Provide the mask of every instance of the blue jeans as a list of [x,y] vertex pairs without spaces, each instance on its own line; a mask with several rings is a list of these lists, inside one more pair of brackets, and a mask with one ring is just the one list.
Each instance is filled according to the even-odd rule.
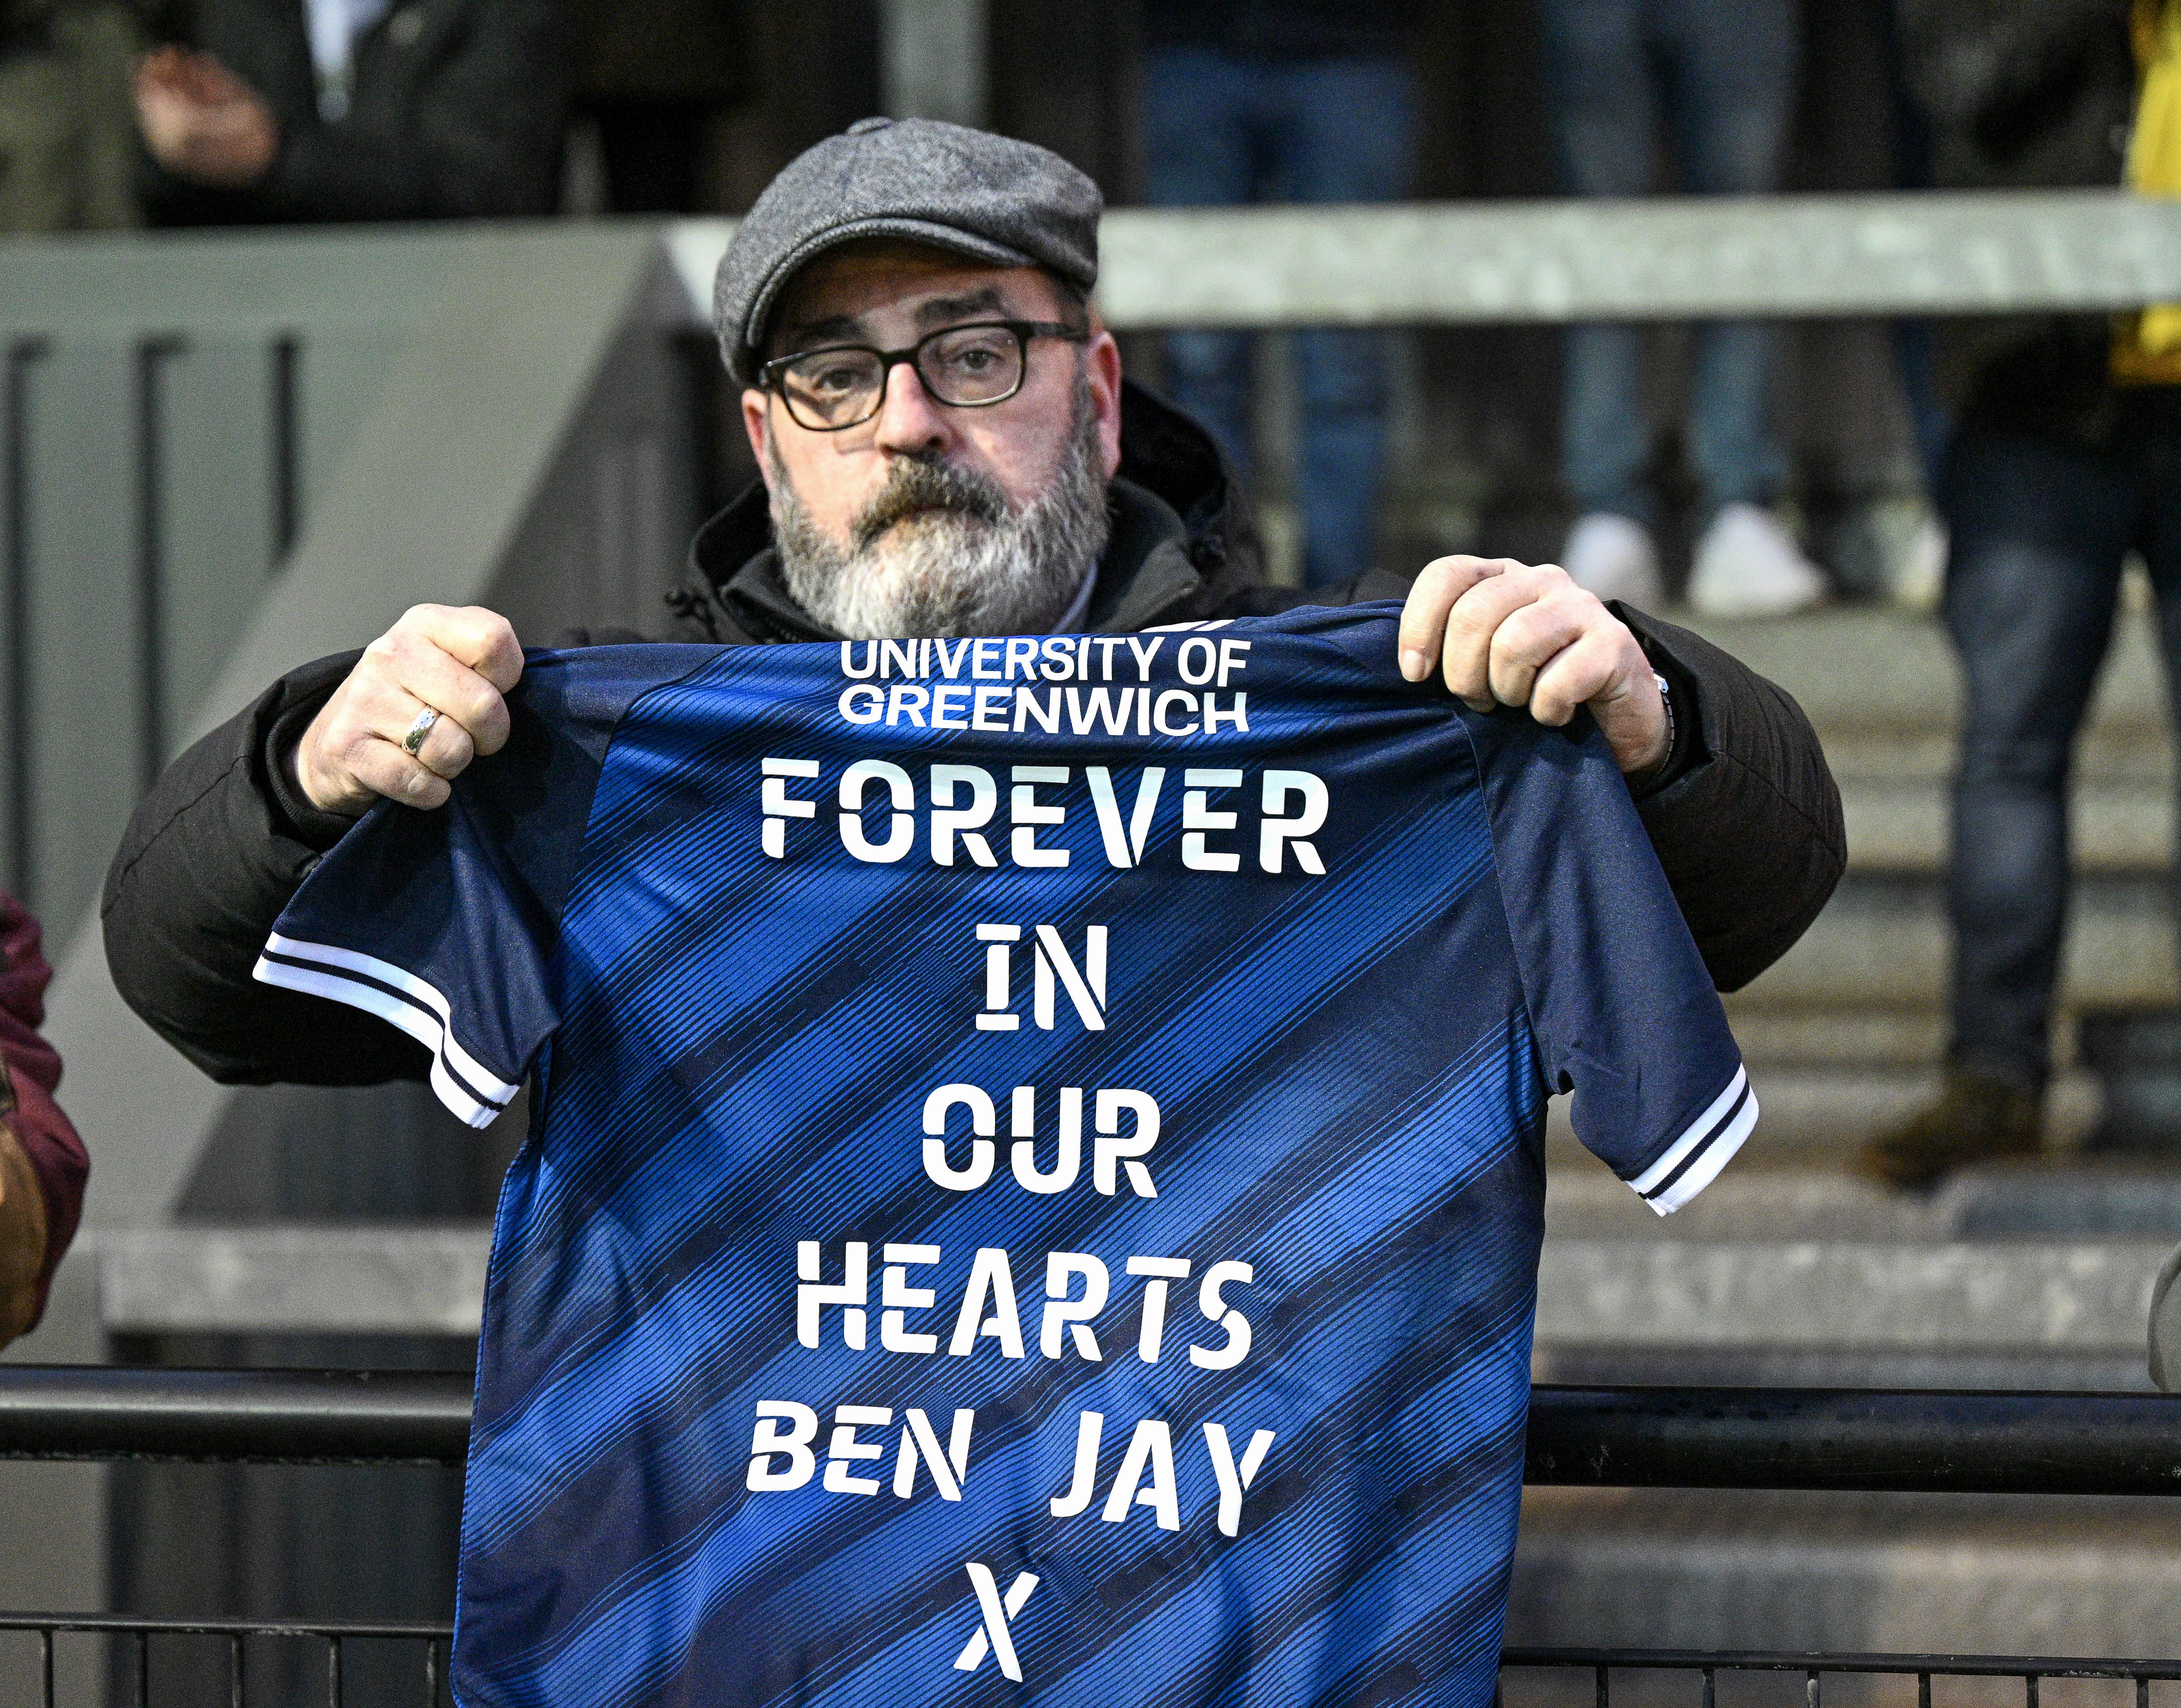
[[[1148,200],[1158,206],[1224,206],[1271,200],[1313,203],[1380,202],[1398,198],[1405,190],[1413,128],[1414,95],[1406,64],[1394,58],[1296,60],[1245,58],[1208,48],[1157,49],[1146,58],[1146,93]],[[1321,586],[1346,579],[1372,567],[1384,456],[1386,388],[1382,337],[1371,331],[1318,328],[1295,334],[1294,346],[1302,407],[1299,480],[1308,583]],[[1172,334],[1165,345],[1172,400],[1212,429],[1247,487],[1252,473],[1250,334],[1204,329]]]
[[1952,1059],[1957,1065],[2038,1091],[2048,1075],[2051,1013],[2069,883],[2068,793],[2076,738],[2110,642],[2123,556],[2132,547],[2144,552],[2155,593],[2170,692],[2181,677],[2181,398],[2155,394],[2127,398],[2112,444],[2101,450],[1968,426],[1948,452],[1943,502],[1952,539],[1943,615],[1963,663],[1966,702],[1953,802],[1953,854],[1949,898],[1953,935]]
[[[1583,196],[1635,196],[1655,191],[1654,160],[1662,113],[1686,190],[1702,194],[1764,194],[1778,189],[1798,71],[1797,20],[1793,0],[1542,0],[1546,76],[1562,175],[1568,191]],[[1650,453],[1648,423],[1642,405],[1643,332],[1634,325],[1592,325],[1571,329],[1566,342],[1563,425],[1564,476],[1582,509],[1615,511],[1653,525],[1658,506],[1641,479]],[[1729,502],[1769,503],[1784,484],[1786,462],[1770,422],[1770,385],[1778,340],[1764,323],[1705,322],[1698,333],[1689,439],[1709,511]]]

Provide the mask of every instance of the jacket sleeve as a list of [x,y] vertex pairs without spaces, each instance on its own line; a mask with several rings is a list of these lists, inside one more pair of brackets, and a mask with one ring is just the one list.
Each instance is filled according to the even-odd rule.
[[323,1003],[252,980],[252,968],[281,910],[347,822],[312,810],[279,773],[272,755],[289,746],[359,656],[351,653],[309,665],[279,680],[251,706],[199,742],[168,769],[135,812],[108,874],[102,908],[108,960],[118,989],[136,1014],[197,1066],[220,1083],[369,1084],[426,1078],[430,1059],[421,1046],[387,1027],[360,1034],[326,1028]]
[[1675,749],[1658,776],[1636,791],[1640,816],[1717,989],[1731,992],[1748,983],[1792,947],[1822,909],[1845,871],[1847,851],[1841,800],[1815,732],[1792,696],[1714,645],[1686,631],[1615,602],[1611,607],[1629,626],[1672,693],[1676,726]]
[[[52,975],[41,953],[37,922],[12,898],[0,893],[0,1145],[12,1141],[36,1185],[41,1213],[19,1217],[0,1198],[0,1245],[26,1228],[36,1250],[13,1253],[0,1249],[0,1342],[34,1325],[42,1313],[52,1277],[79,1224],[88,1167],[85,1147],[53,1098],[62,1074],[59,1057],[36,1033],[43,1020],[42,995]],[[8,1172],[0,1158],[0,1179]]]
[[[168,174],[145,155],[141,169],[146,202],[161,224],[271,224],[519,217],[551,214],[558,200],[567,74],[566,44],[555,0],[469,0],[467,4],[413,5],[400,10],[425,20],[423,40],[406,46],[386,41],[389,23],[357,46],[357,92],[351,117],[337,124],[321,121],[306,92],[277,82],[260,91],[276,108],[281,130],[279,150],[265,179],[244,189],[198,186]],[[254,25],[251,8],[201,7],[190,39],[244,69],[265,76],[269,47],[238,56],[233,34]]]
[[398,129],[305,124],[286,136],[268,180],[257,191],[274,218],[304,220],[356,220],[532,216],[552,213],[558,194],[566,53],[555,7],[547,0],[494,0],[466,9],[459,34],[426,75],[405,124]]

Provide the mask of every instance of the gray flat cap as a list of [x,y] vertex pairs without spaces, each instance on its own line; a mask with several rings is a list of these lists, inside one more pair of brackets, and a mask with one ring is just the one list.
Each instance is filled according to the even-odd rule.
[[1093,180],[1057,155],[1035,145],[936,120],[867,119],[806,150],[775,177],[735,232],[715,279],[715,323],[729,372],[742,384],[753,383],[770,310],[792,275],[820,253],[858,239],[888,236],[926,244],[995,266],[1043,268],[1088,291],[1096,282],[1102,195]]

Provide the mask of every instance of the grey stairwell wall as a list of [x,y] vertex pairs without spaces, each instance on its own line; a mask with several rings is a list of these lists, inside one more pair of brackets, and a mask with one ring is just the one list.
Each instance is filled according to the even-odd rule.
[[[454,1124],[419,1087],[334,1092],[260,1087],[217,1094],[121,1010],[105,980],[91,920],[108,859],[147,777],[283,667],[367,640],[414,599],[492,603],[538,644],[574,622],[654,630],[696,517],[698,377],[689,362],[687,305],[649,227],[148,238],[0,246],[0,876],[41,911],[58,967],[52,1030],[70,1063],[69,1100],[96,1158],[90,1221],[384,1219],[485,1214],[523,1119],[517,1109],[486,1136]],[[444,1613],[455,1479],[418,1473],[402,1488],[350,1473],[0,1467],[0,1603],[187,1613]],[[98,1328],[95,1225],[65,1269],[47,1325],[8,1356],[48,1360],[466,1365],[466,1344],[284,1336],[108,1345]],[[98,1700],[98,1658],[88,1650],[60,1657],[69,1700]],[[302,1680],[264,1678],[273,1700]]]
[[[570,422],[560,446],[477,600],[508,616],[527,644],[546,644],[568,628],[610,625],[654,634],[664,628],[664,594],[675,578],[698,517],[695,466],[697,387],[687,347],[669,335],[677,304],[662,292],[616,341]],[[462,1126],[421,1086],[372,1088],[246,1087],[237,1089],[174,1205],[180,1219],[229,1222],[335,1215],[385,1218],[490,1215],[500,1177],[527,1125],[527,1106],[519,1102],[484,1136]]]
[[[54,954],[92,903],[122,825],[153,767],[172,755],[232,643],[277,576],[293,532],[345,450],[445,258],[424,246],[394,245],[361,267],[352,245],[208,245],[89,240],[0,250],[0,337],[7,351],[0,395],[0,882],[42,914]],[[107,1606],[110,1475],[95,1466],[11,1466],[0,1471],[0,1509],[8,1512],[0,1600],[13,1608]],[[80,1260],[60,1278],[44,1329],[14,1355],[70,1361],[105,1357],[94,1279]],[[95,1649],[70,1644],[56,1658],[67,1700],[97,1701],[102,1682]]]
[[[0,880],[44,918],[55,958],[94,900],[109,854],[150,771],[177,748],[232,643],[275,579],[293,533],[338,464],[447,259],[444,246],[399,240],[364,251],[353,240],[316,242],[71,240],[0,246]],[[108,1606],[109,1474],[97,1466],[0,1468],[0,1604],[78,1609]],[[10,1357],[94,1362],[105,1356],[93,1269],[80,1258],[60,1276],[45,1328]],[[57,1682],[66,1700],[95,1704],[105,1683],[96,1649],[76,1642],[57,1653]],[[86,1123],[95,1154],[104,1136]]]
[[57,935],[73,924],[95,896],[108,859],[151,766],[171,757],[231,645],[280,567],[284,519],[292,528],[337,466],[448,258],[444,244],[262,238],[11,244],[0,252],[0,340],[5,343],[5,430],[0,449],[0,881],[28,900]]
[[[162,753],[210,728],[298,661],[363,644],[417,600],[500,604],[529,640],[544,641],[574,620],[655,627],[659,592],[678,563],[693,511],[693,379],[682,348],[688,306],[665,268],[654,227],[461,229],[389,242],[436,265],[400,301],[399,277],[359,288],[374,252],[358,247],[339,279],[294,279],[258,312],[279,326],[327,287],[336,307],[344,290],[406,313],[384,351],[360,357],[379,383],[348,435],[351,454],[316,467],[307,390],[297,389],[309,475],[297,543],[279,572],[268,580],[247,564],[263,536],[249,528],[227,585],[248,578],[259,594],[243,621],[224,617],[228,647],[202,649],[213,680],[173,716]],[[58,971],[48,1031],[69,1062],[69,1107],[97,1138],[97,1175],[86,1214],[91,1225],[158,1222],[174,1213],[219,1121],[263,1097],[213,1088],[133,1020],[111,987],[89,902],[152,755],[129,767],[126,739],[169,694],[147,691],[168,673],[167,635],[187,607],[165,599],[159,627],[140,634],[141,587],[124,581],[131,623],[95,637],[107,685],[101,722],[56,715],[41,682],[30,713],[75,744],[71,763],[119,774],[91,780],[50,766],[35,775],[35,811],[88,824],[74,861],[33,876]],[[268,270],[316,255],[316,239],[267,239]],[[32,575],[62,583],[99,572],[59,557]],[[59,775],[81,785],[77,798],[46,797]],[[216,248],[186,259],[216,270],[227,253]]]

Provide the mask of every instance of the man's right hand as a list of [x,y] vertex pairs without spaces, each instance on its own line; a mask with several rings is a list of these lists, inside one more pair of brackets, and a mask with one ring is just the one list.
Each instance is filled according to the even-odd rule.
[[190,181],[218,188],[241,190],[262,181],[276,160],[280,140],[278,121],[264,97],[212,55],[169,44],[143,56],[134,73],[133,91],[140,130],[150,154],[167,170]]
[[[295,755],[295,779],[310,803],[322,811],[348,817],[362,815],[380,795],[419,808],[439,808],[450,797],[449,783],[478,756],[499,751],[509,737],[509,716],[503,696],[519,681],[524,666],[521,647],[508,620],[489,610],[423,605],[412,608],[372,645],[306,731]],[[412,758],[401,743],[427,708],[440,713]]]

